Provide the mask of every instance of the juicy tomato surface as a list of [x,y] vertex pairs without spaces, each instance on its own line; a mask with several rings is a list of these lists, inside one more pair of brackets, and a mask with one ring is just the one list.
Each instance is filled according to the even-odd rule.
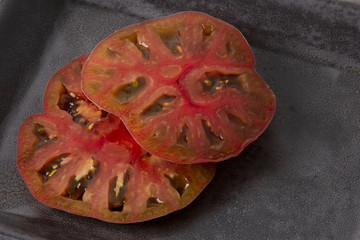
[[162,216],[184,207],[194,200],[214,176],[215,170],[214,164],[203,164],[187,165],[172,163],[161,159],[143,150],[131,136],[119,118],[99,109],[82,95],[80,88],[80,71],[87,56],[83,56],[70,63],[53,76],[48,84],[44,99],[45,114],[33,115],[26,119],[19,130],[17,163],[20,173],[34,197],[46,205],[76,214],[97,218],[109,222],[126,223],[143,221]]
[[157,156],[177,163],[194,163],[222,161],[238,154],[264,131],[272,119],[275,109],[275,96],[263,79],[254,70],[254,59],[252,51],[241,33],[234,27],[220,20],[199,12],[186,12],[141,23],[121,29],[103,40],[91,53],[82,70],[82,89],[86,96],[98,106],[120,117],[132,135],[143,148]]

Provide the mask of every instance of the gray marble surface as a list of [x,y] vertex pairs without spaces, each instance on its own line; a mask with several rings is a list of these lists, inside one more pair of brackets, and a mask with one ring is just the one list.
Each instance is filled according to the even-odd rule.
[[[360,5],[353,2],[322,0],[315,1],[277,0],[252,0],[230,1],[221,0],[183,1],[155,1],[151,0],[115,1],[88,0],[84,1],[37,1],[3,0],[0,4],[0,131],[0,239],[318,239],[360,239],[360,29]],[[42,111],[42,97],[47,82],[56,71],[73,59],[90,51],[99,41],[119,28],[148,19],[167,15],[186,10],[202,11],[232,24],[243,32],[254,52],[256,60],[256,69],[273,90],[277,98],[277,108],[273,121],[263,135],[237,157],[217,164],[217,172],[215,178],[198,198],[186,208],[164,217],[143,223],[120,225],[74,215],[44,206],[32,197],[16,168],[17,131],[23,120],[28,116]]]

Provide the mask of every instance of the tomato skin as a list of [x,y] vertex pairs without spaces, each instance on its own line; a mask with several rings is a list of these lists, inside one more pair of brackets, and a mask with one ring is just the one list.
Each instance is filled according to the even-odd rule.
[[185,164],[223,161],[240,153],[243,149],[260,136],[270,123],[274,114],[276,102],[274,94],[266,83],[254,70],[255,59],[249,45],[241,33],[234,27],[220,20],[198,12],[184,12],[162,18],[148,21],[123,28],[103,40],[91,53],[83,68],[82,77],[82,88],[85,95],[100,107],[120,117],[131,134],[142,147],[153,154],[169,161]]
[[87,100],[80,90],[80,70],[87,56],[86,54],[70,63],[54,75],[48,84],[44,98],[44,104],[45,114],[38,114],[28,117],[20,127],[18,135],[17,167],[33,196],[45,205],[79,215],[96,218],[105,221],[119,223],[130,223],[148,220],[168,214],[184,207],[194,200],[211,180],[215,173],[215,164],[182,165],[167,162],[147,152],[139,146],[129,133],[119,118],[114,115],[106,113]]

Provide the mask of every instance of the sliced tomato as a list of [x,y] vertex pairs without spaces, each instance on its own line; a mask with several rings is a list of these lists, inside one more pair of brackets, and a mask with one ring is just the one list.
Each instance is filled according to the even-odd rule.
[[185,12],[174,15],[137,24],[121,29],[105,39],[93,50],[85,64],[82,73],[82,89],[86,96],[100,107],[120,117],[132,135],[144,149],[159,157],[178,163],[196,163],[221,161],[238,154],[264,131],[272,119],[275,109],[275,98],[273,93],[265,82],[254,70],[254,59],[251,49],[241,33],[234,27],[220,20],[198,12]]
[[214,176],[215,170],[214,164],[206,164],[184,165],[167,162],[149,153],[140,147],[131,136],[119,118],[100,110],[82,95],[80,89],[80,73],[82,64],[87,56],[83,56],[69,64],[58,72],[49,82],[44,99],[45,114],[33,115],[26,119],[19,130],[17,163],[20,173],[34,197],[46,205],[72,213],[96,218],[110,222],[125,223],[143,221],[164,215],[184,207],[194,200]]

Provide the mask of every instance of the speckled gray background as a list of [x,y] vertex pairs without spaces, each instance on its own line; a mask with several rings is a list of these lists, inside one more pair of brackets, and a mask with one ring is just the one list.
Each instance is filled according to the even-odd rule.
[[[0,239],[317,239],[360,239],[360,4],[356,1],[348,2],[324,0],[255,0],[227,1],[223,0],[159,1],[148,0],[106,1],[97,0],[75,1],[40,1],[2,0],[0,4],[0,161]],[[34,113],[42,112],[42,97],[47,80],[60,68],[73,59],[89,51],[103,38],[121,27],[148,19],[167,15],[185,10],[202,11],[231,23],[243,32],[253,49],[257,61],[256,68],[277,95],[277,108],[274,119],[264,134],[236,158],[217,164],[217,173],[214,179],[199,197],[187,208],[158,219],[142,223],[126,225],[111,224],[70,214],[49,208],[37,202],[31,195],[16,169],[16,137],[19,126],[26,117]]]

